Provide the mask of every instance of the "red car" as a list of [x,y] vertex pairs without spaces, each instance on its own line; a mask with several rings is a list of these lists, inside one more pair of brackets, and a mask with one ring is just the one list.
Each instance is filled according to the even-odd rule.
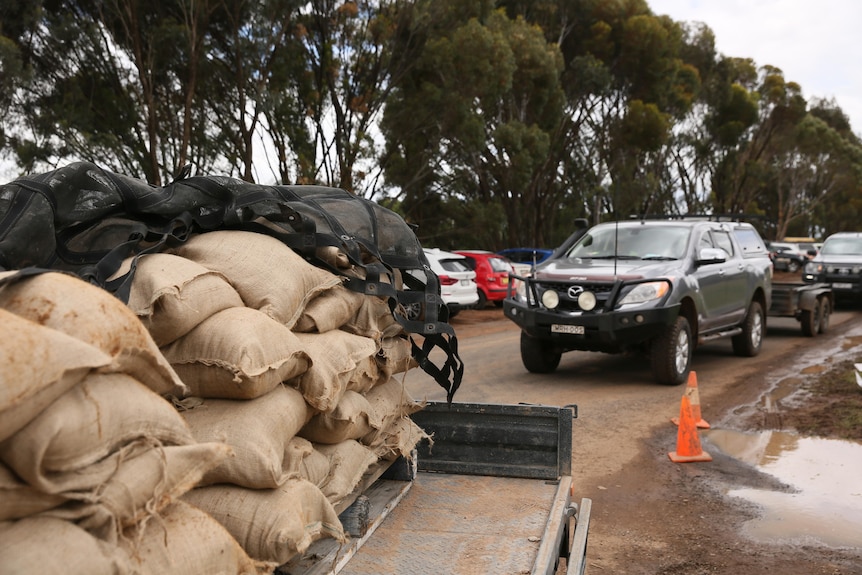
[[491,301],[498,307],[502,307],[502,301],[506,296],[508,288],[509,274],[514,271],[511,262],[504,257],[492,252],[483,250],[454,250],[454,252],[463,256],[467,259],[466,264],[477,274],[475,279],[479,293],[479,300],[475,309],[482,309]]

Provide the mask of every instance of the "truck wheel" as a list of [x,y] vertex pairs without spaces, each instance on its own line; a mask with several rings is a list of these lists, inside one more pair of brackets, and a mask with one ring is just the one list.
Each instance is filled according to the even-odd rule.
[[654,377],[658,383],[669,385],[679,385],[687,380],[690,369],[693,349],[691,328],[687,319],[683,316],[679,316],[674,323],[667,328],[665,332],[654,340],[651,347],[651,362]]
[[808,337],[812,337],[817,334],[820,322],[819,311],[820,311],[820,307],[817,301],[813,310],[802,310],[800,314],[801,329],[804,336]]
[[828,331],[832,308],[829,297],[825,296],[821,296],[819,303],[819,318],[818,333],[823,334]]
[[763,310],[761,304],[756,301],[752,301],[749,308],[748,313],[742,325],[742,333],[732,337],[732,345],[734,354],[738,356],[752,357],[757,355],[760,351],[762,345],[765,328],[765,324]]
[[525,368],[532,373],[551,373],[555,371],[559,364],[562,355],[552,344],[530,336],[522,331],[520,339],[520,347],[522,362]]

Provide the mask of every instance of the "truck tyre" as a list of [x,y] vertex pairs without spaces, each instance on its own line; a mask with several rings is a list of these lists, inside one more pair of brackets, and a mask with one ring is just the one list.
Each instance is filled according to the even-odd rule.
[[805,337],[812,337],[816,335],[818,331],[820,322],[819,314],[820,308],[819,302],[815,302],[814,310],[802,310],[800,313],[800,319],[802,332]]
[[551,344],[530,336],[522,331],[520,339],[520,347],[522,362],[525,368],[532,373],[551,373],[555,371],[559,364],[562,354]]
[[654,339],[651,348],[651,361],[654,378],[658,383],[668,385],[679,385],[687,380],[691,364],[693,349],[691,326],[685,316],[679,316],[674,323],[667,328],[663,334]]
[[819,318],[818,333],[823,334],[828,331],[832,309],[831,302],[828,296],[821,296],[819,303]]
[[765,323],[763,309],[761,305],[758,301],[752,301],[744,321],[740,327],[742,328],[742,333],[732,337],[732,346],[734,354],[738,356],[753,357],[759,353],[762,345],[765,329]]

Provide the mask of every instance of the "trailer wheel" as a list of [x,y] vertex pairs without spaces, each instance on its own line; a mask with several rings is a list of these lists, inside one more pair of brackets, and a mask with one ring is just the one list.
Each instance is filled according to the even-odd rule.
[[551,373],[555,371],[558,366],[561,359],[561,352],[552,344],[531,336],[522,331],[520,338],[520,349],[523,366],[531,373]]
[[821,296],[819,303],[819,318],[818,333],[823,334],[828,331],[832,308],[830,298],[827,296]]
[[748,313],[742,325],[742,333],[731,338],[733,351],[736,356],[752,357],[756,356],[760,351],[762,345],[765,328],[765,321],[763,309],[760,303],[756,301],[752,301],[749,308]]
[[807,337],[812,337],[816,335],[819,329],[820,321],[820,303],[816,302],[813,310],[802,310],[800,314],[800,321],[803,335]]
[[654,339],[651,348],[651,361],[654,378],[658,383],[668,385],[679,385],[687,380],[691,364],[693,349],[691,326],[685,316],[679,316],[674,323],[667,328],[664,333]]

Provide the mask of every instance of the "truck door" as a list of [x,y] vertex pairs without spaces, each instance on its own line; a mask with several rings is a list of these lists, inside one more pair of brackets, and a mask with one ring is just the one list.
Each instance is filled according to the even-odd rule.
[[723,325],[736,325],[742,320],[747,310],[748,304],[746,291],[747,285],[744,261],[741,254],[737,253],[729,231],[712,229],[710,233],[714,246],[723,250],[727,255],[727,260],[719,265],[719,271],[722,286],[721,290],[722,294],[721,303],[718,310],[719,323]]
[[[721,321],[721,310],[725,302],[723,276],[720,272],[724,263],[704,263],[698,265],[694,270],[693,274],[697,280],[700,292],[702,307],[701,330],[708,331],[720,325]],[[715,246],[708,230],[702,230],[700,237],[696,239],[695,258],[699,260],[701,251],[705,248],[714,248]]]

